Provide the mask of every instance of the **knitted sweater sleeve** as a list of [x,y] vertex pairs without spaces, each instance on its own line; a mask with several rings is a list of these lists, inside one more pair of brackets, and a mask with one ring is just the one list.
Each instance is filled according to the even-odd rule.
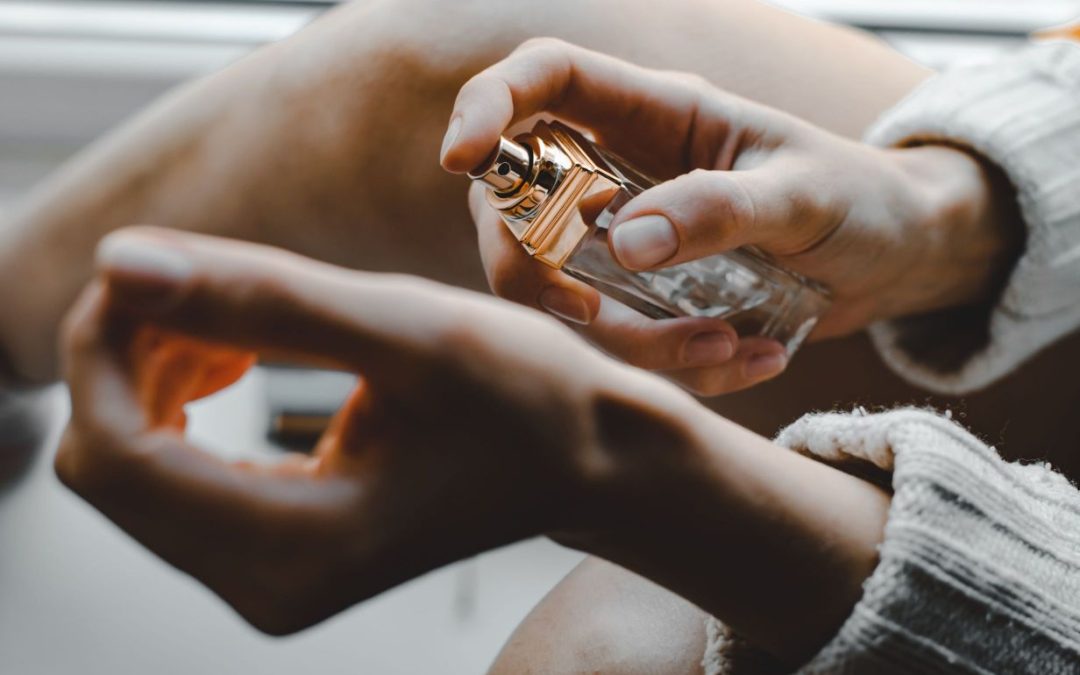
[[[870,335],[886,362],[900,375],[925,388],[944,393],[957,394],[981,388],[1008,373],[1044,347],[1080,326],[1080,45],[1064,42],[1031,46],[1000,61],[984,66],[955,69],[931,78],[881,118],[868,133],[866,141],[886,147],[938,141],[969,147],[999,166],[1014,185],[1027,230],[1026,247],[993,311],[973,322],[959,314],[905,319],[873,325]],[[959,352],[962,358],[944,367],[935,356]]]
[[[902,409],[880,414],[814,414],[801,419],[778,435],[777,443],[828,462],[864,461],[891,473],[893,496],[877,567],[864,584],[862,597],[832,642],[797,672],[803,675],[846,673],[976,673],[1045,674],[1080,673],[1080,491],[1046,465],[1006,463],[990,448],[946,418],[922,410]],[[704,662],[707,673],[782,672],[774,668],[742,667],[750,654],[715,621],[710,627],[710,651]]]

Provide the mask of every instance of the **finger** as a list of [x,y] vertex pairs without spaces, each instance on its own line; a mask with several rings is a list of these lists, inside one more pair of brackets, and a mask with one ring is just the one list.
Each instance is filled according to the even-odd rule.
[[418,372],[419,358],[438,350],[441,336],[461,321],[436,284],[419,280],[347,272],[271,248],[212,237],[136,227],[109,235],[99,247],[98,264],[113,301],[137,318],[150,321],[166,329],[238,350],[256,352],[263,356],[365,373],[366,377],[404,388],[408,373]]
[[[287,592],[308,575],[321,576],[325,569],[319,559],[283,553],[283,546],[295,551],[320,550],[338,514],[355,510],[360,487],[319,472],[325,458],[295,458],[274,466],[229,463],[185,441],[177,431],[153,424],[139,405],[135,390],[138,378],[131,366],[131,341],[138,321],[109,301],[107,289],[99,283],[78,304],[68,320],[64,338],[64,366],[72,397],[72,416],[54,464],[59,478],[142,544],[168,562],[202,581],[256,626],[275,633],[293,632],[340,609],[338,603],[322,607],[305,596]],[[359,425],[362,411],[350,410],[351,422]]]
[[106,287],[96,280],[82,293],[64,319],[61,341],[61,365],[71,400],[71,422],[94,433],[124,435],[138,434],[150,425],[129,373],[112,358],[103,363],[101,359],[105,342],[129,346],[133,340],[136,327],[129,322],[106,323]]
[[582,335],[614,357],[643,369],[663,371],[714,366],[728,361],[735,354],[740,341],[732,327],[725,321],[701,317],[688,317],[658,320],[652,319],[608,297],[601,299],[599,314],[590,325],[578,330]]
[[839,224],[839,217],[831,220],[825,211],[805,207],[811,202],[795,178],[795,170],[778,161],[765,167],[747,171],[719,171],[697,170],[660,184],[640,194],[619,210],[611,226],[611,244],[614,255],[627,268],[638,270],[667,266],[701,258],[752,244],[776,255],[794,254],[808,249]]
[[[264,531],[270,517],[287,528],[291,515],[300,520],[310,519],[326,506],[327,493],[310,487],[311,472],[254,470],[244,463],[229,463],[186,442],[178,432],[153,423],[137,398],[137,375],[130,366],[131,343],[137,333],[129,316],[118,314],[100,284],[82,296],[67,320],[63,337],[64,369],[72,401],[71,420],[55,465],[60,478],[129,532],[175,564],[189,570],[195,561],[184,556],[206,555],[206,541]],[[201,539],[187,548],[176,544],[187,535]]]
[[788,361],[786,353],[782,345],[772,340],[758,337],[742,338],[738,352],[728,362],[714,367],[679,369],[666,372],[665,376],[698,396],[708,397],[731,393],[754,386],[776,377],[784,371]]
[[527,41],[509,56],[470,79],[459,92],[443,146],[442,162],[445,169],[456,172],[468,172],[482,163],[507,127],[540,112],[549,112],[592,129],[610,148],[634,160],[641,156],[651,156],[650,165],[683,165],[696,111],[705,88],[703,79],[647,69],[548,37]]
[[487,204],[483,187],[475,184],[469,194],[470,207],[477,230],[481,259],[489,285],[495,294],[518,303],[545,311],[572,324],[588,325],[595,317],[600,305],[600,294],[593,288],[535,260],[529,256],[502,221],[499,215]]
[[[139,374],[133,366],[132,355],[139,340],[137,325],[128,318],[111,313],[105,287],[96,283],[78,301],[66,321],[63,339],[64,371],[71,398],[71,420],[62,450],[57,456],[57,470],[63,480],[81,493],[104,498],[114,504],[121,505],[132,491],[142,491],[140,485],[126,481],[134,472],[155,474],[154,469],[164,457],[172,455],[174,445],[165,441],[169,438],[180,439],[179,435],[155,422],[139,397]],[[177,464],[189,470],[193,467],[213,467],[221,462],[196,452],[194,457]],[[128,489],[116,491],[94,489],[103,484],[127,484]],[[137,439],[144,441],[144,447],[136,450],[130,444]],[[146,452],[146,446],[155,448],[155,452]]]

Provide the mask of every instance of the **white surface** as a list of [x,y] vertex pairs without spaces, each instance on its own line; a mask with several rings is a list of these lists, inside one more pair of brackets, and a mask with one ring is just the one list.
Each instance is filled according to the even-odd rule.
[[[49,467],[51,445],[28,475],[11,493],[0,493],[0,672],[4,675],[248,675],[344,674],[361,675],[436,673],[449,675],[482,673],[512,629],[542,595],[581,559],[580,555],[543,540],[530,541],[440,570],[388,593],[295,637],[277,640],[257,634],[201,586],[153,557],[57,483]],[[191,435],[217,448],[243,449],[228,454],[265,456],[260,439],[264,412],[258,375],[194,411]],[[53,394],[58,408],[66,406],[66,394],[58,388]]]
[[[261,3],[102,2],[93,0],[0,1],[0,147],[31,142],[53,154],[70,154],[176,84],[224,67],[260,44],[287,36],[315,17],[325,8]],[[1017,43],[1024,32],[1080,15],[1080,0],[770,0],[791,9],[832,20],[855,22],[890,30],[889,40],[914,58],[937,68],[958,61],[984,60],[996,54],[1002,44]],[[1016,36],[921,33],[910,29],[1011,30]]]
[[284,38],[297,30],[319,13],[318,9],[286,6],[238,4],[205,2],[114,2],[55,0],[35,0],[31,2],[8,0],[0,5],[0,34],[88,37],[103,39],[130,39],[164,41],[244,43],[255,45]]
[[1064,22],[1080,16],[1080,1],[1076,0],[764,0],[797,12],[835,21],[870,27],[897,28],[909,28],[936,31],[954,30],[959,31],[1007,32],[1021,34]]
[[117,2],[37,0],[0,2],[0,145],[31,142],[70,154],[176,84],[220,69],[262,44],[288,36],[317,16],[323,8],[257,4],[162,2]]

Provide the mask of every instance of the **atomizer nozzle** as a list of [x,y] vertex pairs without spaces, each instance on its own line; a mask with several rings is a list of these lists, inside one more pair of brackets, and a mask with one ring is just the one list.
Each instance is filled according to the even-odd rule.
[[467,175],[472,179],[482,181],[498,193],[510,193],[520,188],[529,177],[532,165],[532,153],[527,146],[501,136],[498,145],[486,161]]

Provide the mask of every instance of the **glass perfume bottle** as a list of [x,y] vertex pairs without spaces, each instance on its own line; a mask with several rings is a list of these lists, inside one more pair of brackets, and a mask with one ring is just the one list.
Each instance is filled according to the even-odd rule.
[[560,122],[538,122],[531,132],[511,140],[504,137],[484,165],[469,175],[489,186],[488,199],[529,255],[595,287],[603,293],[654,319],[700,315],[728,320],[740,336],[765,336],[781,342],[791,356],[829,305],[828,294],[822,286],[773,264],[761,253],[745,248],[653,271],[635,272],[622,267],[614,258],[608,245],[608,227],[617,211],[639,193],[657,183],[624,161]]

